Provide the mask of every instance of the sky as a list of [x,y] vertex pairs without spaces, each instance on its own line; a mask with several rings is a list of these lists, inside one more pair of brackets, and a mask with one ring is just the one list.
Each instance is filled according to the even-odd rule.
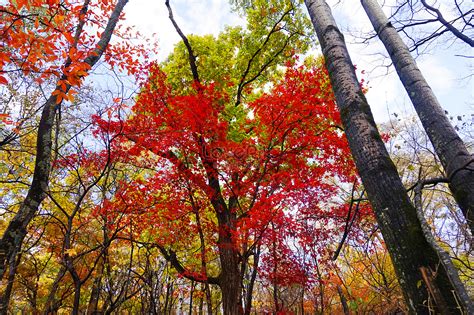
[[[365,69],[364,79],[368,82],[369,90],[367,96],[376,120],[380,123],[386,121],[393,113],[409,115],[414,113],[410,101],[393,68],[388,69],[388,76],[386,67],[379,67],[382,63],[380,56],[373,53],[386,52],[378,39],[368,46],[357,44],[356,39],[349,34],[348,30],[370,30],[371,26],[359,1],[349,0],[336,4],[340,0],[328,0],[336,20],[345,37],[353,63],[357,65],[358,70]],[[471,54],[468,50],[459,51],[462,45],[437,47],[432,53],[417,57],[417,64],[438,98],[442,106],[446,110],[454,117],[465,115],[466,120],[474,121],[474,81],[465,78],[472,74],[473,64],[472,59],[453,56],[458,53]],[[236,14],[232,13],[227,0],[170,0],[174,16],[185,34],[212,34],[216,35],[227,25],[244,25],[245,21]],[[133,26],[147,37],[155,34],[159,41],[160,52],[158,59],[163,61],[180,39],[168,18],[168,13],[163,0],[131,0],[126,8],[126,21],[127,25]]]

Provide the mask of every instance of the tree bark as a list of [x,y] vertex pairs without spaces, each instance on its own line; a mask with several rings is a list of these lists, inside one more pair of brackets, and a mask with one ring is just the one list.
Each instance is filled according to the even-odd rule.
[[7,283],[3,292],[1,292],[0,297],[0,314],[8,314],[9,304],[12,292],[13,292],[13,287],[16,270],[18,266],[21,259],[21,254],[17,255],[19,256],[15,255],[10,258],[16,261],[10,262],[11,268],[9,269],[9,273],[7,279]]
[[223,313],[225,315],[236,315],[243,314],[242,299],[242,295],[240,265],[239,253],[235,243],[232,239],[232,235],[231,231],[235,228],[235,214],[228,209],[226,209],[221,212],[217,212],[219,231],[219,238],[218,243],[221,268],[221,272],[219,278],[219,284],[222,293]]
[[102,278],[104,263],[103,259],[101,258],[100,264],[97,273],[97,275],[93,281],[89,302],[86,313],[90,315],[97,314],[99,313],[98,309],[98,305],[100,297],[101,289]]
[[193,297],[195,288],[195,284],[194,281],[191,281],[190,295],[189,310],[189,315],[192,315],[193,307]]
[[454,197],[465,217],[471,231],[471,235],[474,235],[474,157],[470,155],[464,143],[453,127],[430,87],[423,76],[409,50],[395,29],[388,20],[376,0],[360,0],[378,36],[383,43],[390,56],[396,70],[412,102],[414,107],[450,181],[449,186]]
[[[2,279],[7,268],[13,268],[9,263],[21,245],[27,233],[27,228],[29,224],[34,217],[41,203],[47,195],[45,193],[48,187],[51,168],[52,144],[52,134],[55,114],[62,102],[58,103],[56,95],[51,95],[44,105],[39,124],[37,135],[35,165],[32,182],[27,194],[19,210],[14,217],[9,223],[0,241],[0,279]],[[86,63],[92,68],[100,58],[105,50],[110,40],[121,13],[128,0],[119,0],[116,5],[108,21],[108,23],[100,39],[94,52],[82,61]],[[72,86],[67,83],[65,88],[61,88],[59,84],[56,89],[59,89],[66,94]],[[76,43],[78,42],[81,31],[76,32]],[[60,80],[64,81],[68,78],[64,75]],[[84,6],[87,8],[88,1],[86,0]],[[78,30],[82,29],[81,25],[78,25]],[[72,61],[68,60],[66,65]]]
[[424,303],[428,300],[428,293],[425,287],[417,287],[423,281],[420,271],[420,267],[428,267],[438,271],[435,282],[453,313],[458,313],[457,304],[451,293],[453,289],[443,267],[439,268],[439,259],[427,242],[424,236],[417,218],[416,211],[408,196],[399,176],[396,168],[389,156],[376,126],[369,106],[360,86],[342,34],[337,27],[329,7],[324,0],[306,0],[305,2],[322,49],[344,128],[357,168],[376,216],[377,221],[392,259],[410,313],[429,313]]
[[77,278],[79,277],[73,277],[74,286],[74,290],[73,307],[71,313],[73,315],[79,315],[80,311],[80,301],[81,289],[82,285],[80,279]]

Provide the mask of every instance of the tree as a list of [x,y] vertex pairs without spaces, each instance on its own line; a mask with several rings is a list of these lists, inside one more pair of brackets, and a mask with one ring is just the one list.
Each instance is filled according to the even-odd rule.
[[473,235],[474,235],[474,172],[470,166],[474,161],[464,143],[455,130],[430,87],[422,75],[408,49],[393,26],[389,23],[378,3],[373,0],[362,0],[361,2],[371,22],[379,37],[385,46],[392,60],[396,70],[416,110],[421,121],[445,170],[447,178],[454,197],[462,210]]
[[[27,182],[30,175],[41,170],[34,170],[35,142],[39,132],[49,132],[49,147],[50,179],[41,178],[41,206],[28,212],[32,219],[24,224],[23,247],[13,249],[9,274],[4,311],[8,306],[8,298],[12,296],[11,310],[54,312],[68,309],[75,313],[94,310],[106,313],[122,310],[172,311],[180,298],[180,311],[195,301],[206,301],[209,313],[218,307],[220,292],[208,284],[221,273],[223,286],[238,292],[245,282],[245,312],[250,313],[254,288],[258,283],[258,273],[272,265],[259,262],[259,256],[275,241],[282,245],[284,259],[289,263],[296,263],[289,249],[293,238],[302,236],[293,212],[300,209],[302,215],[336,226],[345,215],[343,207],[324,201],[335,198],[339,188],[327,178],[337,175],[340,181],[354,181],[353,169],[340,129],[325,71],[318,67],[297,67],[293,58],[295,51],[304,52],[308,43],[302,35],[306,22],[301,23],[302,14],[289,3],[267,10],[261,2],[261,7],[249,10],[250,27],[230,29],[217,39],[190,36],[188,43],[196,53],[195,63],[201,83],[196,85],[187,58],[190,51],[183,43],[162,67],[172,73],[164,83],[159,69],[151,66],[153,74],[144,86],[132,116],[114,129],[123,141],[112,155],[85,149],[83,144],[98,143],[89,139],[88,118],[81,115],[82,95],[56,94],[60,104],[49,109],[50,129],[35,126],[35,115],[43,91],[54,91],[63,68],[60,61],[82,62],[60,52],[71,48],[61,44],[63,29],[48,28],[44,33],[56,34],[44,46],[59,52],[52,59],[41,59],[42,47],[31,46],[39,55],[29,61],[27,54],[15,56],[2,72],[12,93],[26,92],[27,88],[15,90],[13,76],[28,77],[37,88],[29,101],[32,109],[25,110],[29,130],[15,130],[15,111],[0,117],[15,136],[2,143],[2,169],[7,187],[2,187],[2,204],[15,219],[15,202],[35,186]],[[221,161],[218,178],[224,202],[218,204],[232,209],[222,214],[214,210],[209,191],[196,177],[186,178],[187,170],[161,174],[133,154],[150,151],[133,137],[135,131],[146,132],[151,136],[165,136],[156,148],[170,148],[193,171],[206,178],[207,174],[199,159]],[[42,34],[42,16],[55,13],[45,8],[27,8],[23,5],[19,16],[11,13],[12,35],[29,28]],[[156,132],[147,132],[144,111],[148,112],[147,97],[165,96],[173,107],[162,127],[158,119],[147,126]],[[109,45],[104,55],[109,64],[116,62],[116,54],[131,57],[125,48]],[[99,113],[104,121],[129,111],[117,100],[110,110]],[[233,313],[242,300],[229,298],[229,290],[223,289],[226,313]],[[146,195],[140,182],[161,175],[162,187],[150,186]],[[230,265],[217,262],[221,252],[234,260],[233,273],[221,272]],[[60,77],[71,91],[85,74],[81,72],[76,78]],[[181,207],[184,199],[183,213],[188,213],[190,219],[173,217],[172,203]],[[193,143],[195,132],[204,128],[207,144]],[[64,16],[64,28],[72,29],[80,16]],[[212,115],[208,122],[205,116],[194,117],[191,125],[194,106]],[[176,239],[166,231],[191,231],[190,236]],[[91,41],[81,46],[83,57],[95,49]],[[322,83],[307,91],[302,83],[315,79]],[[175,261],[182,262],[186,272],[178,276],[169,267],[182,271]],[[150,297],[162,295],[164,304],[157,303]],[[222,246],[215,244],[220,234],[227,243]],[[150,161],[158,165],[166,159],[156,157]],[[153,203],[157,197],[169,198],[169,204],[162,198],[157,206]],[[265,234],[271,223],[275,224],[271,236]],[[155,84],[168,88],[169,94],[163,93]],[[16,29],[15,18],[26,22]],[[164,265],[158,251],[171,262]],[[69,114],[77,112],[76,120],[69,120]],[[32,68],[40,58],[41,69]],[[28,152],[16,152],[17,148],[29,148]],[[121,127],[127,127],[128,139],[122,132]],[[194,145],[197,151],[189,151],[187,145]],[[177,149],[170,139],[183,145]],[[135,150],[125,146],[135,142]],[[175,127],[178,120],[185,130]],[[194,280],[200,280],[200,293]],[[125,201],[136,200],[132,207]],[[24,52],[12,49],[11,54]],[[214,166],[205,164],[211,172]],[[140,129],[132,129],[135,122]],[[289,69],[284,77],[284,67]],[[81,86],[80,92],[89,88]]]
[[[380,234],[377,232],[372,233],[373,238],[356,240],[346,247],[343,251],[341,258],[338,262],[339,267],[335,268],[337,274],[336,276],[341,283],[340,287],[346,298],[351,308],[363,313],[382,313],[387,312],[391,313],[406,312],[403,302],[403,297],[390,258],[386,249],[380,241]],[[337,283],[337,281],[332,281],[332,283]]]
[[[412,272],[408,288],[422,291],[415,298],[441,311],[444,297],[436,292],[451,289],[442,267],[435,278],[432,271],[440,263],[426,243],[404,188],[401,194],[399,180],[382,147],[367,105],[343,107],[341,120],[334,95],[322,58],[305,57],[311,44],[310,22],[299,1],[233,1],[236,10],[247,19],[246,27],[227,27],[217,36],[186,36],[178,26],[168,1],[169,16],[182,40],[164,62],[146,64],[142,49],[127,41],[127,33],[116,26],[114,33],[122,35],[118,44],[107,44],[101,69],[112,67],[119,85],[122,71],[135,75],[138,88],[128,97],[114,90],[102,90],[93,75],[83,83],[85,74],[93,71],[83,63],[97,49],[95,32],[104,28],[117,3],[110,1],[43,3],[35,1],[15,1],[1,8],[3,39],[11,41],[11,49],[3,44],[1,53],[3,83],[0,110],[0,211],[2,230],[11,230],[9,223],[25,206],[25,196],[33,187],[29,179],[39,172],[35,159],[40,118],[44,104],[56,89],[57,105],[50,110],[49,151],[49,178],[41,180],[41,205],[27,213],[33,217],[25,226],[21,246],[14,247],[3,281],[2,312],[56,313],[202,313],[249,314],[253,312],[295,313],[405,310],[390,262],[378,233],[379,226],[397,251],[398,265]],[[361,169],[379,220],[377,225],[354,166],[344,129],[357,150],[358,167],[368,151],[369,163]],[[432,213],[447,212],[438,195],[425,188],[423,206],[431,205],[425,216],[430,222]],[[468,272],[473,264],[457,243],[436,243],[445,250],[449,244],[456,252],[454,263]],[[86,22],[75,52],[67,38],[83,18]],[[411,184],[435,172],[424,167],[417,176],[412,168],[402,167]],[[343,87],[363,101],[363,84],[354,80]],[[355,78],[350,60],[346,65],[351,78]],[[77,94],[64,93],[62,83]],[[362,146],[354,145],[354,140],[367,140]],[[417,197],[421,197],[421,187],[416,187]],[[396,201],[405,210],[397,212]],[[342,88],[333,78],[337,92]],[[376,176],[388,172],[388,179]],[[349,119],[354,110],[359,117]],[[70,58],[72,67],[64,68]],[[470,277],[461,273],[461,281]]]
[[[127,0],[120,0],[114,5],[108,2],[101,2],[92,5],[89,0],[85,0],[82,4],[72,4],[68,2],[50,1],[44,6],[42,1],[16,1],[1,9],[4,20],[2,26],[2,37],[5,48],[1,54],[2,74],[9,71],[38,72],[43,74],[37,80],[53,77],[57,78],[55,86],[42,107],[40,123],[37,130],[36,159],[32,181],[21,207],[10,222],[0,241],[0,278],[3,278],[8,267],[12,270],[16,264],[17,256],[27,232],[28,225],[34,217],[46,194],[51,167],[53,125],[58,111],[63,101],[69,99],[71,88],[80,86],[82,80],[105,52]],[[107,16],[110,11],[110,15],[106,20],[105,28],[97,42],[95,37],[88,35],[87,26],[90,16],[96,14],[99,19],[91,19],[98,22],[97,26],[103,27],[100,17]],[[54,50],[61,52],[59,56],[54,54]],[[48,71],[41,67],[51,66]],[[44,32],[44,37],[36,35]],[[2,84],[6,81],[2,75]],[[60,66],[55,66],[61,60]]]
[[[164,80],[164,75],[157,66],[152,66],[150,77],[132,110],[135,114],[125,121],[98,121],[104,130],[112,133],[123,139],[123,143],[117,146],[117,154],[125,161],[154,171],[141,180],[124,185],[109,207],[110,211],[128,206],[130,212],[145,230],[151,227],[158,247],[179,273],[194,281],[218,285],[221,289],[224,314],[242,313],[241,301],[242,263],[248,259],[259,244],[268,244],[269,248],[293,229],[297,231],[297,223],[291,217],[290,211],[300,211],[324,217],[321,203],[332,197],[339,190],[322,179],[331,174],[343,181],[354,178],[348,159],[348,168],[338,166],[346,150],[342,135],[334,126],[338,124],[338,117],[332,115],[334,106],[329,95],[316,84],[326,77],[321,69],[306,70],[295,66],[288,68],[283,79],[274,82],[274,89],[244,107],[246,117],[237,121],[226,119],[226,108],[230,98],[211,87],[199,85],[193,95],[175,96]],[[197,257],[206,264],[199,267],[184,253],[195,252],[196,245],[205,251]],[[271,223],[281,228],[271,233]],[[148,191],[146,199],[140,194],[144,191]],[[329,211],[334,211],[333,207],[327,206]],[[253,118],[247,117],[251,111]]]
[[[288,228],[293,221],[285,213],[291,206],[322,211],[318,203],[336,192],[335,188],[320,179],[326,175],[323,166],[342,180],[349,177],[351,162],[347,164],[348,169],[335,167],[333,156],[342,159],[344,149],[337,118],[332,116],[331,95],[325,92],[328,87],[327,77],[322,69],[304,70],[290,64],[283,79],[275,70],[275,66],[295,44],[279,33],[293,29],[289,19],[290,5],[283,13],[273,10],[271,15],[260,9],[253,12],[269,15],[270,33],[262,33],[261,25],[255,24],[258,30],[248,34],[238,29],[228,29],[215,44],[210,38],[183,37],[184,45],[178,46],[175,53],[165,64],[164,69],[174,69],[168,77],[156,66],[151,66],[149,79],[142,87],[142,92],[132,110],[135,114],[127,120],[109,123],[99,120],[103,130],[118,134],[129,143],[117,148],[120,156],[134,158],[128,162],[152,170],[167,169],[149,174],[146,180],[124,186],[111,208],[121,208],[139,195],[139,191],[153,191],[149,200],[141,201],[142,205],[150,204],[146,226],[154,226],[158,245],[164,255],[180,273],[194,281],[219,285],[222,291],[225,314],[240,312],[242,276],[247,272],[248,260],[266,237],[263,231],[268,230],[270,222]],[[185,256],[195,246],[201,249],[197,264]],[[270,83],[273,87],[267,95],[256,89]],[[190,229],[188,233],[178,236],[167,231]],[[263,38],[263,43],[255,47],[255,41],[246,41],[257,36]],[[321,83],[312,88],[308,88],[310,76]],[[187,73],[174,77],[174,71],[190,68]],[[308,126],[309,112],[314,112],[313,127]],[[261,80],[263,74],[275,78],[269,81]],[[211,263],[214,257],[219,257],[220,264]],[[321,196],[303,197],[305,192]],[[254,259],[253,271],[257,269],[258,259]],[[283,237],[287,233],[280,232],[274,237]],[[250,46],[238,46],[242,41]],[[224,61],[216,64],[216,57]],[[308,94],[310,90],[314,92],[311,99]],[[162,222],[157,218],[169,218]],[[252,305],[248,298],[246,306]],[[325,217],[320,212],[316,217]],[[144,221],[142,215],[137,220]]]
[[[242,280],[246,271],[247,261],[264,239],[271,223],[287,227],[293,222],[290,218],[288,211],[323,211],[320,203],[336,194],[337,188],[322,179],[329,175],[338,176],[341,181],[353,181],[352,164],[345,154],[347,148],[338,127],[338,117],[333,115],[332,95],[327,92],[328,82],[324,72],[321,68],[307,69],[294,66],[294,61],[286,64],[287,69],[282,79],[276,67],[283,60],[291,60],[292,50],[298,47],[298,26],[291,17],[299,11],[290,3],[280,3],[282,12],[277,7],[270,11],[264,4],[252,9],[250,30],[230,29],[220,36],[217,45],[208,38],[186,37],[174,20],[171,8],[167,2],[170,18],[183,41],[163,68],[177,69],[185,74],[175,76],[174,71],[167,76],[158,65],[150,65],[148,80],[143,83],[140,94],[129,118],[116,117],[110,121],[97,119],[102,132],[114,134],[124,141],[116,147],[116,154],[122,161],[150,170],[145,177],[122,185],[108,208],[111,212],[124,208],[145,231],[151,227],[158,247],[164,256],[181,275],[197,282],[220,286],[225,315],[242,313]],[[260,91],[266,86],[271,88],[267,94]],[[196,259],[188,254],[197,251]],[[342,160],[347,161],[346,166],[338,164]],[[215,62],[219,57],[223,62]]]
[[456,302],[451,293],[452,287],[443,268],[437,269],[439,260],[436,254],[426,241],[417,218],[415,209],[408,196],[395,167],[389,156],[375,124],[370,108],[357,80],[354,68],[349,55],[342,35],[333,18],[329,7],[325,1],[316,1],[306,0],[306,4],[321,45],[341,116],[342,121],[355,163],[373,208],[383,236],[390,254],[408,306],[411,313],[419,312],[423,313],[428,312],[424,305],[428,297],[428,292],[425,286],[421,289],[417,285],[424,282],[419,268],[427,268],[433,270],[438,270],[437,277],[433,280],[443,293],[443,297],[453,312],[458,311]]

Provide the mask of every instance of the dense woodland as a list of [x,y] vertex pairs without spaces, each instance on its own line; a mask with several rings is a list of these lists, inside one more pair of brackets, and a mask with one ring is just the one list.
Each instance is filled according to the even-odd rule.
[[327,2],[320,0],[231,0],[232,10],[246,21],[246,26],[226,26],[217,36],[185,34],[175,18],[177,8],[172,1],[163,1],[169,18],[181,40],[163,62],[156,62],[157,42],[124,25],[127,0],[9,0],[0,3],[0,314],[423,314],[473,314],[474,278],[474,197],[473,120],[469,114],[452,119],[440,104],[413,59],[439,43],[473,47],[472,1],[445,1],[444,12],[435,0],[392,1],[391,16],[386,17],[376,0],[342,1],[337,5],[363,6],[375,31],[364,35],[367,42],[381,41],[411,100],[418,116],[391,115],[391,120],[377,126],[365,96],[364,69],[357,69]]

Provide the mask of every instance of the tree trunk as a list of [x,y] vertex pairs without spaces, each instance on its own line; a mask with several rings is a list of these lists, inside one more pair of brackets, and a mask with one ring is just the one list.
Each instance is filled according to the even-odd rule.
[[342,34],[337,27],[329,7],[324,0],[305,0],[314,27],[320,42],[348,141],[359,173],[375,213],[377,221],[392,259],[410,313],[429,313],[424,303],[428,300],[428,293],[425,287],[417,287],[423,281],[420,271],[420,267],[429,267],[433,270],[439,270],[435,282],[453,313],[458,313],[457,304],[451,293],[453,289],[443,267],[439,267],[439,259],[427,242],[424,236],[417,218],[416,211],[409,198],[398,174],[395,166],[390,158],[378,131],[369,106],[357,80],[354,67],[347,50]]
[[[200,299],[198,310],[198,314],[201,315],[203,315],[203,304],[204,304],[203,302],[204,300],[202,296]],[[201,284],[201,291],[204,292],[203,284]],[[209,315],[213,315],[211,314],[213,313],[209,314]]]
[[[90,315],[99,313],[98,309],[98,305],[100,296],[101,288],[102,276],[103,268],[99,267],[99,268],[97,277],[94,279],[91,291],[91,294],[88,306],[87,311],[86,313]],[[102,265],[103,267],[103,262]]]
[[75,277],[73,277],[74,283],[74,289],[73,308],[71,314],[75,315],[79,315],[80,311],[80,301],[81,289],[82,285],[79,279]]
[[195,289],[195,285],[194,281],[191,281],[190,295],[189,310],[189,315],[192,315],[193,307],[193,297]]
[[18,266],[21,259],[21,254],[16,254],[11,257],[11,259],[15,260],[10,263],[11,267],[7,278],[7,284],[3,292],[1,292],[0,297],[0,314],[8,314],[9,305],[13,288],[14,281],[16,270]]
[[[206,250],[205,239],[205,237],[202,228],[200,216],[198,207],[194,207],[196,219],[200,241],[201,255],[201,272],[206,275],[207,275]],[[209,284],[208,282],[204,283],[207,304],[208,314],[212,315],[212,302],[210,289]],[[190,194],[190,197],[192,201],[194,206],[194,200],[192,194]]]
[[221,273],[219,277],[219,285],[222,293],[223,313],[225,315],[236,315],[243,314],[243,310],[241,300],[242,296],[241,279],[239,256],[238,250],[232,239],[232,235],[231,231],[234,229],[235,215],[227,209],[222,212],[217,214],[219,226],[219,240],[218,242],[221,267]]
[[417,66],[407,47],[396,30],[387,19],[376,0],[360,0],[374,28],[389,54],[396,70],[411,100],[425,130],[433,146],[450,181],[449,186],[468,223],[472,235],[474,235],[474,159],[469,153],[464,143],[458,135],[445,114],[436,97]]
[[257,275],[261,249],[260,245],[257,245],[255,251],[253,258],[253,262],[254,262],[252,269],[252,271],[249,284],[247,289],[245,302],[246,301],[244,313],[246,315],[250,315],[251,313],[252,306],[253,290],[255,283]]
[[343,310],[344,314],[346,315],[350,315],[349,307],[348,306],[347,301],[341,288],[338,284],[337,287],[338,295],[339,295]]
[[[18,211],[14,217],[9,223],[0,241],[0,280],[2,279],[7,268],[13,268],[9,263],[12,257],[21,245],[27,233],[27,228],[45,197],[45,193],[48,186],[51,167],[52,145],[52,134],[55,114],[62,102],[57,103],[57,99],[56,95],[51,95],[44,105],[40,120],[37,134],[36,151],[36,157],[32,183],[26,196]],[[92,67],[95,65],[105,50],[110,40],[121,13],[128,0],[119,0],[116,5],[110,17],[107,25],[93,53],[82,61]],[[67,93],[72,86],[66,83],[66,88],[61,88],[59,84],[56,89]],[[76,33],[76,44],[79,39],[81,31]],[[87,7],[88,1],[86,0],[84,5],[87,13]],[[67,76],[63,76],[61,80],[66,80]],[[83,29],[79,23],[78,30]]]
[[60,284],[60,283],[64,276],[67,270],[66,269],[63,264],[57,274],[49,292],[45,305],[43,315],[46,315],[54,313],[57,311],[57,308],[55,307],[57,304],[55,300],[55,296]]
[[[163,309],[164,310],[164,314],[166,314],[168,309],[168,305],[170,304],[170,297],[172,292],[171,292],[173,284],[172,283],[167,283],[166,288],[166,292],[165,301]],[[154,290],[150,289],[150,294],[149,298],[151,303],[150,304],[150,309],[152,304],[155,305],[155,303],[153,291]],[[148,311],[151,314],[157,314],[157,307],[155,306],[153,306],[153,309]],[[169,274],[167,277],[168,281],[169,282]]]
[[324,314],[325,307],[324,300],[324,286],[321,272],[319,268],[319,263],[316,257],[314,258],[316,273],[318,277],[319,288],[320,308],[320,314]]

